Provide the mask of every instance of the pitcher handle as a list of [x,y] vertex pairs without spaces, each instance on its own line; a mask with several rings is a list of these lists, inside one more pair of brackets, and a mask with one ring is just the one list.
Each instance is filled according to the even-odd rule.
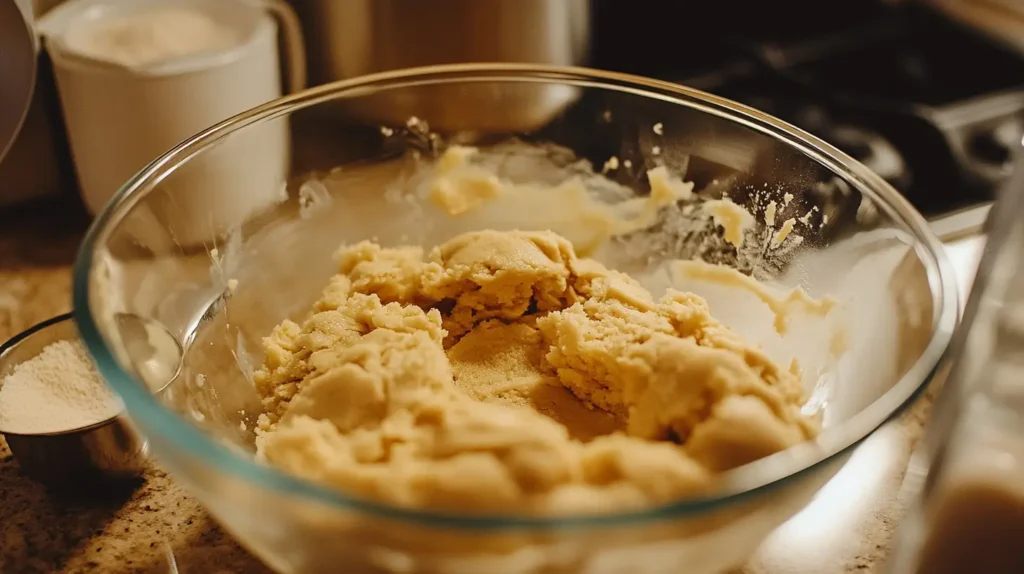
[[287,62],[287,75],[285,85],[288,94],[300,91],[306,87],[307,79],[307,62],[302,29],[300,20],[292,8],[283,0],[263,0],[262,3],[265,8],[278,23],[284,48],[284,55]]

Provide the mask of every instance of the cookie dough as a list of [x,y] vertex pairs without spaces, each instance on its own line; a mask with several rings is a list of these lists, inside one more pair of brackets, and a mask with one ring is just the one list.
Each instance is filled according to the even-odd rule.
[[265,341],[266,359],[255,380],[265,408],[258,429],[258,457],[289,472],[353,494],[403,506],[441,510],[523,512],[537,514],[597,512],[636,508],[700,493],[711,486],[717,474],[815,437],[819,422],[801,413],[802,389],[795,368],[783,369],[712,317],[706,303],[696,295],[672,290],[657,300],[636,281],[593,260],[577,257],[570,242],[551,232],[481,231],[461,235],[426,253],[419,247],[386,248],[365,241],[339,251],[339,270],[302,324],[285,320]]

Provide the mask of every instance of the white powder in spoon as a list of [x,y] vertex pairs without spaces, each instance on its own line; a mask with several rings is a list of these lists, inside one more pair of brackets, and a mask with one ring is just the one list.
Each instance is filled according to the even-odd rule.
[[14,368],[0,383],[0,431],[21,434],[52,433],[76,429],[98,423],[116,415],[123,409],[120,399],[110,391],[96,370],[83,345],[77,341],[59,341],[46,346],[40,354]]

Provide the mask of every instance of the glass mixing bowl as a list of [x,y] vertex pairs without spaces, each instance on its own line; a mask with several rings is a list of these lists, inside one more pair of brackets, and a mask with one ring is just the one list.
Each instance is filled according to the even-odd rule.
[[[920,215],[880,178],[830,145],[756,110],[674,84],[607,72],[555,67],[480,64],[424,68],[374,75],[311,89],[238,115],[180,144],[130,180],[92,225],[75,266],[74,311],[83,339],[159,460],[247,548],[279,572],[674,572],[715,572],[740,565],[772,530],[803,507],[845,462],[853,448],[902,409],[930,379],[958,318],[955,281],[940,244]],[[803,369],[809,409],[822,411],[824,428],[819,438],[728,472],[709,494],[639,511],[595,515],[553,516],[458,514],[398,508],[329,489],[262,464],[254,458],[254,422],[261,406],[250,377],[261,361],[260,340],[283,318],[301,318],[335,270],[332,254],[343,243],[372,238],[386,244],[413,242],[434,245],[459,232],[480,227],[554,229],[655,288],[675,280],[656,269],[678,259],[701,259],[734,267],[774,288],[803,287],[812,297],[833,296],[840,304],[826,318],[795,320],[783,338],[770,329],[771,314],[750,294],[731,294],[719,283],[694,281],[680,286],[708,297],[712,312],[782,361],[797,358]],[[543,190],[573,177],[585,183],[588,201],[612,205],[651,190],[647,171],[660,166],[694,184],[694,198],[662,209],[646,224],[610,238],[581,218],[581,203],[567,205],[559,193],[536,193],[522,205],[485,206],[453,218],[422,199],[423,173],[451,145],[477,147],[476,161],[504,177]],[[726,197],[745,207],[754,219],[740,248],[725,240],[722,227],[698,215],[705,200]],[[249,166],[246,186],[225,184],[241,165]]]

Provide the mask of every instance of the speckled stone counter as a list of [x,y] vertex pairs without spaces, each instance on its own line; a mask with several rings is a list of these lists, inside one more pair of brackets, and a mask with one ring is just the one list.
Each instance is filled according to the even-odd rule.
[[[163,472],[152,467],[135,490],[118,497],[66,503],[53,500],[43,488],[22,476],[5,443],[0,439],[0,573],[62,572],[149,573],[175,572],[261,574],[269,571],[214,524],[201,507]],[[745,569],[743,574],[780,573],[824,574],[880,571],[904,508],[897,496],[911,450],[919,438],[931,404],[931,391],[911,409],[865,442],[847,465],[806,510],[774,533]],[[0,212],[0,339],[5,339],[35,323],[70,309],[70,269],[78,243],[88,221],[78,208],[50,204]]]
[[[0,438],[0,573],[102,572],[115,574],[132,572],[155,573],[175,572],[167,557],[173,555],[177,571],[203,573],[262,573],[269,572],[213,523],[198,504],[156,467],[149,470],[135,491],[118,496],[68,502],[55,501],[42,487],[22,476],[4,441]],[[63,202],[0,211],[0,341],[36,323],[70,309],[70,269],[78,243],[89,221],[75,205]]]

